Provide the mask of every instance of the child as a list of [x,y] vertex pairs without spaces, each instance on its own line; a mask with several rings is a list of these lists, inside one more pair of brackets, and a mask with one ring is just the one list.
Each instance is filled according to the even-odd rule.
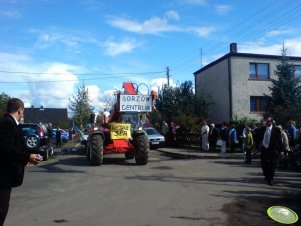
[[251,129],[249,128],[247,128],[247,131],[245,143],[246,157],[245,163],[251,163],[251,151],[253,147],[254,142],[253,141],[253,136],[251,132]]

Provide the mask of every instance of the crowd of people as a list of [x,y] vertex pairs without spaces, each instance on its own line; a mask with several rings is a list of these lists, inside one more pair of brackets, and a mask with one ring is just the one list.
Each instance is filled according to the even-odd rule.
[[[199,129],[200,145],[202,151],[217,151],[219,145],[221,153],[231,152],[229,153],[238,152],[246,152],[250,155],[250,151],[258,153],[262,144],[260,140],[260,129],[266,126],[268,118],[264,118],[257,124],[250,124],[238,125],[234,123],[227,123],[225,122],[217,126],[213,123],[208,123],[206,120],[202,121]],[[281,151],[283,155],[287,155],[289,151],[293,151],[301,145],[301,129],[298,129],[293,121],[289,120],[286,126],[279,125],[273,120],[271,124],[281,132],[280,145]],[[171,122],[170,127],[164,120],[161,126],[161,133],[166,137],[167,143],[171,143],[167,140],[178,140],[182,130],[180,126],[173,122]]]
[[[233,123],[229,124],[224,122],[219,126],[215,126],[215,124],[203,120],[200,127],[198,137],[199,137],[201,150],[206,151],[218,151],[217,145],[220,147],[220,153],[224,153],[228,152],[232,153],[237,152],[245,153],[245,164],[252,164],[252,154],[260,154],[262,170],[266,180],[269,185],[273,185],[273,180],[277,164],[279,164],[280,160],[286,159],[291,153],[301,153],[301,129],[297,129],[295,123],[290,119],[285,126],[279,125],[270,117],[262,119],[260,123],[256,124],[251,124],[237,125]],[[167,123],[163,122],[161,129],[162,134],[166,137],[167,145],[171,146],[183,137],[181,127],[172,122],[170,127],[168,127]],[[185,133],[184,138],[185,139],[192,133]]]

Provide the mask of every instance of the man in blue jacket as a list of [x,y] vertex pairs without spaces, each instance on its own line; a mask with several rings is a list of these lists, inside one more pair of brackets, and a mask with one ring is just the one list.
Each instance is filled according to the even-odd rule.
[[8,211],[11,191],[11,187],[16,187],[21,185],[23,181],[24,173],[24,168],[26,165],[37,164],[42,160],[38,155],[34,154],[29,154],[24,151],[22,143],[22,136],[20,131],[18,127],[19,121],[23,118],[24,108],[24,104],[21,100],[16,98],[13,98],[8,101],[7,106],[7,112],[0,121],[0,225],[3,225]]
[[233,153],[235,149],[238,142],[237,136],[237,132],[234,126],[234,124],[232,124],[229,132],[229,141],[230,149],[231,153]]

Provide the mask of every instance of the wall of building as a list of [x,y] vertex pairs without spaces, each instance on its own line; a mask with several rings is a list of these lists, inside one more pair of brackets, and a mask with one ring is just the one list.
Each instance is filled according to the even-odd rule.
[[228,60],[227,58],[219,62],[213,66],[195,75],[195,80],[196,94],[200,93],[203,94],[208,94],[212,97],[215,104],[214,108],[211,115],[210,114],[209,120],[215,123],[221,123],[225,121],[229,121],[230,113],[229,87],[228,72]]
[[[249,79],[249,63],[268,63],[269,67],[270,79],[277,79],[277,76],[273,73],[276,69],[276,65],[279,64],[279,60],[275,59],[254,58],[240,57],[231,57],[232,83],[232,96],[233,116],[236,115],[240,118],[243,117],[249,117],[258,120],[262,118],[262,114],[250,112],[250,96],[264,96],[264,94],[270,95],[269,85],[270,86],[272,85],[271,81],[267,80],[253,80]],[[301,62],[294,62],[294,64],[298,64]]]
[[270,95],[269,86],[271,85],[271,81],[267,80],[249,80],[249,63],[268,63],[269,65],[270,78],[275,78],[273,72],[278,61],[265,59],[249,58],[231,57],[232,83],[233,116],[237,116],[238,118],[247,117],[253,118],[259,120],[262,116],[257,113],[250,113],[250,96],[264,96],[264,94]]

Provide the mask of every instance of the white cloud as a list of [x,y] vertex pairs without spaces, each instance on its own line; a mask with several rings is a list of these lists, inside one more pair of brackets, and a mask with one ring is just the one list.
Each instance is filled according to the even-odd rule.
[[214,8],[216,13],[223,15],[225,15],[229,13],[232,8],[231,6],[227,5],[216,5]]
[[113,41],[112,38],[109,38],[104,44],[104,45],[106,49],[106,53],[111,56],[115,56],[124,53],[128,53],[132,51],[134,49],[142,45],[142,42],[140,42],[134,39],[128,39],[130,38],[125,39],[120,42]]
[[179,0],[180,4],[191,5],[204,5],[208,4],[206,2],[206,0],[180,0],[180,2]]
[[0,64],[7,65],[7,63],[11,63],[10,64],[14,61],[19,62],[24,62],[29,61],[32,59],[26,55],[22,54],[16,54],[5,52],[0,52]]
[[171,10],[170,10],[166,12],[166,17],[170,19],[173,19],[177,21],[180,20],[180,17],[177,11]]
[[[78,77],[71,72],[79,67],[62,63],[56,63],[56,62],[40,64],[38,62],[34,62],[29,56],[22,54],[4,53],[0,51],[0,67],[2,71],[15,72],[20,72],[18,73],[10,73],[0,72],[1,82],[6,82],[4,87],[3,85],[1,90],[10,96],[19,97],[26,103],[26,107],[30,107],[31,105],[49,107],[68,107],[69,99],[73,94],[75,85],[78,81]],[[62,81],[60,82],[49,82],[51,81]],[[21,73],[26,72],[27,74]]]
[[97,10],[103,8],[104,5],[105,4],[97,0],[81,0],[80,3],[87,7],[88,10]]
[[159,35],[163,33],[170,32],[191,32],[198,35],[200,37],[205,37],[215,30],[212,26],[204,27],[206,26],[200,27],[194,27],[175,25],[170,24],[168,19],[172,19],[178,21],[180,18],[179,14],[175,11],[171,10],[166,12],[165,18],[161,18],[157,16],[154,16],[149,19],[142,22],[139,22],[132,20],[120,17],[110,17],[107,23],[114,27],[119,28],[119,29],[140,34],[148,34]]
[[[157,79],[153,79],[151,82],[151,90],[153,90],[157,92],[161,89],[162,89],[163,86],[168,84],[167,79],[168,78],[155,78]],[[172,87],[175,87],[176,85],[172,79],[170,77],[169,81],[169,85]]]
[[[283,46],[283,43],[281,42],[271,45],[265,43],[265,42],[260,41],[258,42],[248,43],[244,43],[238,46],[239,50],[239,52],[248,53],[268,54],[269,55],[279,55],[281,54],[281,50]],[[284,40],[284,45],[286,49],[287,47],[287,54],[290,56],[301,56],[301,37],[296,37],[298,38]]]
[[47,30],[43,30],[31,29],[30,32],[38,35],[37,38],[35,45],[38,48],[44,49],[56,47],[64,46],[64,48],[60,48],[69,51],[70,51],[78,53],[80,52],[80,48],[81,44],[91,44],[99,46],[101,45],[101,42],[100,42],[90,34],[86,32],[82,31],[72,30],[62,31],[62,29],[52,28],[51,28]]
[[177,26],[169,25],[167,19],[158,17],[159,16],[155,16],[145,21],[140,23],[140,22],[135,21],[124,18],[118,17],[110,17],[110,21],[106,21],[112,26],[126,31],[142,34],[159,34],[165,32],[175,31],[179,31],[180,30]]
[[3,17],[4,16],[15,19],[19,19],[22,15],[20,12],[13,10],[1,10],[0,13]]
[[292,29],[287,29],[283,28],[285,29],[272,30],[266,33],[266,36],[269,37],[283,35],[290,34],[294,33],[294,30]]
[[99,87],[95,85],[89,85],[87,86],[86,87],[88,91],[89,97],[89,98],[92,102],[93,108],[94,106],[96,110],[97,110],[103,107],[103,105],[101,101],[101,94],[100,90],[101,91]]
[[210,35],[210,33],[214,32],[215,30],[216,29],[210,26],[208,27],[199,27],[194,29],[194,31],[198,36],[202,37],[206,37]]
[[[29,91],[28,99],[31,99],[33,105],[42,105],[45,107],[67,107],[69,103],[69,99],[73,94],[74,90],[74,86],[78,81],[77,76],[70,72],[73,66],[65,64],[57,63],[53,63],[55,64],[49,66],[44,73],[46,74],[30,75],[23,79],[27,83]],[[39,82],[41,81],[62,81],[60,82]]]

